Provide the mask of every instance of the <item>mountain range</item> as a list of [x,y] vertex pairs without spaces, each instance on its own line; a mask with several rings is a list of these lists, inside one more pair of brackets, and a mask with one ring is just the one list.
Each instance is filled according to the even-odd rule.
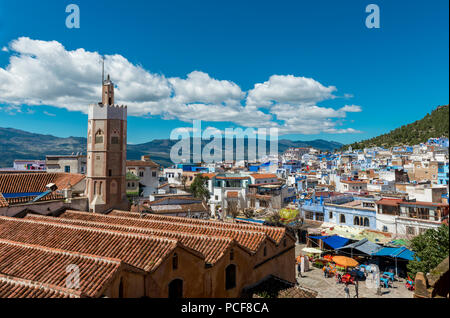
[[[45,155],[69,155],[75,153],[86,153],[86,148],[87,140],[83,137],[72,137],[62,138],[50,135],[38,134],[12,128],[0,128],[0,167],[12,167],[14,159],[45,159]],[[131,144],[127,145],[127,159],[132,160],[140,159],[142,155],[150,155],[152,160],[164,166],[168,166],[172,165],[170,158],[170,148],[178,142],[168,139],[156,139],[150,142],[139,144]],[[278,142],[278,150],[280,154],[290,147],[312,147],[324,151],[332,151],[340,148],[344,145],[338,142],[317,139],[310,141],[294,141],[283,139]],[[202,141],[202,145],[206,144],[210,141]],[[248,143],[246,139],[245,145]]]

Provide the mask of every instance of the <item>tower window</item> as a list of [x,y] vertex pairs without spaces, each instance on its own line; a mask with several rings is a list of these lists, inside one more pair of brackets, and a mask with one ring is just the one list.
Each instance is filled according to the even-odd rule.
[[111,144],[119,144],[119,137],[115,136],[111,137]]
[[100,130],[99,129],[95,135],[95,142],[96,144],[103,143],[103,132]]

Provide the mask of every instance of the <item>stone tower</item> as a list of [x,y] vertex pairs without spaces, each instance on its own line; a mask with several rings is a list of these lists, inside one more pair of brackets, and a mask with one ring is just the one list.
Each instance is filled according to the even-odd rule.
[[89,208],[90,212],[101,213],[111,208],[128,210],[128,202],[126,194],[126,155],[127,133],[127,106],[123,106],[114,105],[114,85],[111,81],[108,74],[107,80],[103,80],[102,89],[102,102],[95,104],[89,106],[88,119],[87,169],[86,184],[86,189],[89,202]]

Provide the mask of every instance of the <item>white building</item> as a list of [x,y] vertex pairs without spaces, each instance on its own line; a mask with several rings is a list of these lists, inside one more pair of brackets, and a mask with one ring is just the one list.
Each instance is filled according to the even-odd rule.
[[149,156],[142,156],[141,160],[127,160],[126,165],[127,171],[139,177],[139,183],[144,187],[143,190],[142,196],[147,197],[151,194],[154,194],[158,192],[159,182],[159,165],[152,161]]
[[61,172],[72,173],[85,174],[86,172],[87,160],[85,155],[75,154],[77,155],[46,155],[46,162],[47,172]]

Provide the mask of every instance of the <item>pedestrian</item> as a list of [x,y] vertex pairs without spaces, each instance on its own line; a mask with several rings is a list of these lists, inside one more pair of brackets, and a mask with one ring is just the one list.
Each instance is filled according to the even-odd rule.
[[350,291],[348,285],[348,283],[346,283],[345,286],[344,291],[346,295],[345,298],[350,298]]
[[353,297],[358,298],[359,298],[359,285],[358,280],[355,280],[355,296]]
[[301,273],[301,264],[298,263],[297,266],[298,273],[298,277],[303,277]]
[[299,255],[296,259],[297,266],[298,276],[299,277],[303,277],[301,273],[301,257],[303,256]]

